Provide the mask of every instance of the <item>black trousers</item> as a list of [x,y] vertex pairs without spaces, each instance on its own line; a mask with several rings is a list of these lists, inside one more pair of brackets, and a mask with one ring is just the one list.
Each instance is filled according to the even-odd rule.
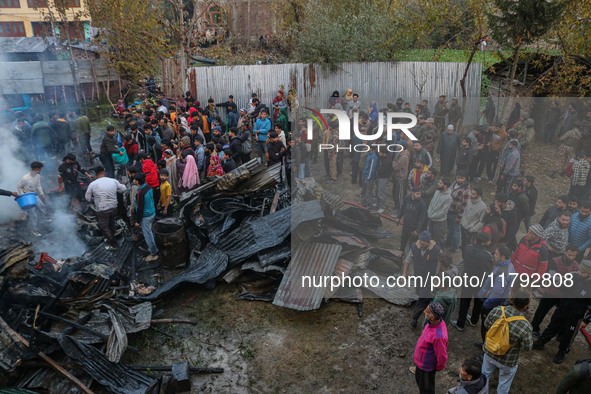
[[152,188],[154,201],[154,205],[157,206],[160,201],[161,194],[160,187],[161,186],[157,186]]
[[538,307],[535,312],[533,319],[531,323],[534,331],[539,331],[540,325],[547,314],[553,306],[558,306],[559,299],[555,298],[542,298],[539,303]]
[[117,208],[113,208],[108,210],[102,211],[97,211],[96,214],[99,229],[107,239],[109,243],[114,244],[116,243],[115,238],[115,232],[116,230],[115,225],[115,221],[117,217],[118,210]]
[[419,392],[422,394],[435,394],[435,377],[436,371],[425,371],[421,369],[417,366],[415,373],[415,379],[417,383],[419,388]]
[[462,226],[461,226],[460,230],[461,238],[460,248],[462,251],[462,255],[464,252],[466,247],[474,242],[475,234],[470,232]]
[[489,180],[494,180],[496,169],[498,164],[499,152],[495,151],[489,151],[488,153],[487,151],[486,162],[486,170],[487,176]]
[[577,330],[580,320],[580,316],[566,313],[559,308],[557,308],[552,316],[552,318],[547,328],[543,332],[539,340],[543,344],[548,343],[555,335],[559,343],[559,349],[564,352],[568,352],[573,336],[577,334]]
[[484,344],[487,330],[486,329],[484,324],[488,314],[492,311],[484,308],[483,307],[483,302],[479,298],[475,298],[475,306],[478,301],[480,310],[481,324],[480,330],[481,334],[481,340]]
[[472,324],[476,324],[480,316],[482,303],[478,297],[476,296],[479,289],[469,288],[463,288],[462,290],[458,315],[457,324],[462,329],[465,325],[467,314],[473,299],[474,299],[474,304],[472,310],[471,316],[471,320]]
[[403,226],[402,228],[401,239],[400,250],[405,251],[406,247],[407,244],[413,231],[413,228],[409,226]]
[[241,154],[240,156],[243,164],[245,164],[251,160],[251,154],[249,153],[247,154]]

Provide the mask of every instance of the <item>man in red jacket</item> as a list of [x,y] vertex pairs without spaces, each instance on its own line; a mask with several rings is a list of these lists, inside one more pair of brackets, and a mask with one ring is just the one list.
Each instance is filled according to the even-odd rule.
[[160,201],[160,184],[159,173],[156,164],[150,159],[149,159],[145,153],[139,153],[138,156],[138,160],[142,166],[142,171],[146,176],[146,183],[153,191],[154,201]]
[[547,271],[548,263],[548,248],[546,242],[542,239],[543,227],[539,224],[530,227],[527,233],[521,240],[511,259],[517,273],[520,274],[526,274],[531,277],[534,274],[542,275]]

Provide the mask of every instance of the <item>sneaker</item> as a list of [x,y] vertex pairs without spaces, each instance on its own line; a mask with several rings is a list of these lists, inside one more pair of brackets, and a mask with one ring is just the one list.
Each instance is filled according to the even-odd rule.
[[42,234],[36,231],[32,231],[31,234],[36,237],[41,237],[42,235]]
[[544,348],[544,342],[543,344],[540,340],[536,340],[538,341],[535,341],[532,348],[536,350],[543,350]]
[[484,346],[483,342],[474,342],[473,345],[477,348],[481,350],[482,350],[483,344]]
[[459,326],[457,323],[457,320],[452,320],[451,323],[451,325],[457,329],[459,331],[464,331],[464,328]]
[[559,350],[555,356],[553,360],[553,362],[557,364],[561,364],[564,360],[565,356],[565,352]]
[[117,250],[117,247],[111,245],[107,245],[105,248],[106,250],[111,251]]
[[384,208],[381,208],[377,210],[376,213],[378,214],[382,214],[385,210]]
[[151,262],[156,260],[158,259],[158,255],[150,255],[145,258],[145,259],[147,262]]
[[474,182],[480,182],[481,180],[481,178],[480,177],[476,177],[474,180],[476,181]]
[[413,374],[417,373],[416,372],[416,366],[411,366],[410,368],[409,366],[409,371]]
[[472,327],[476,327],[477,323],[472,323],[471,319],[471,315],[469,314],[467,314],[466,319],[468,322]]
[[540,332],[538,330],[534,330],[532,333],[532,336],[536,338],[540,338],[541,336]]

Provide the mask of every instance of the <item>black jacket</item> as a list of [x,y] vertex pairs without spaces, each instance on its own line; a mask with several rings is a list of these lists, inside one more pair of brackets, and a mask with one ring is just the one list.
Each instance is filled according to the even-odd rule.
[[101,143],[100,150],[100,154],[103,155],[107,156],[119,152],[116,143],[115,137],[107,133],[104,137]]
[[426,226],[427,212],[427,208],[425,203],[422,198],[415,200],[414,201],[409,193],[404,199],[400,210],[396,218],[403,219],[403,227],[411,228],[414,231],[419,233],[423,231]]
[[529,212],[528,217],[534,216],[535,212],[535,206],[537,202],[538,194],[537,188],[533,185],[529,188],[525,189],[525,193],[528,198],[529,202]]
[[221,107],[225,108],[228,113],[232,112],[234,113],[238,113],[237,108],[237,106],[235,102],[231,102],[231,104],[228,100],[227,102],[216,104],[215,103],[216,107]]
[[242,144],[242,140],[239,136],[235,136],[230,142],[230,149],[232,153],[232,160],[233,158],[235,162],[236,161],[240,158]]
[[5,196],[11,196],[12,194],[13,193],[7,190],[1,189],[0,190],[0,195]]
[[230,157],[229,159],[223,160],[222,165],[222,167],[225,173],[227,173],[233,171],[235,168],[236,170],[236,164],[234,160]]
[[275,141],[268,141],[268,165],[270,166],[277,163],[280,163],[287,152],[285,147],[281,140]]
[[483,274],[492,272],[495,265],[494,259],[490,252],[483,246],[477,243],[474,243],[466,246],[463,258],[464,264],[464,273],[470,276],[477,276],[481,279]]
[[391,178],[393,172],[392,163],[392,153],[386,151],[385,155],[382,153],[378,153],[378,161],[377,178]]

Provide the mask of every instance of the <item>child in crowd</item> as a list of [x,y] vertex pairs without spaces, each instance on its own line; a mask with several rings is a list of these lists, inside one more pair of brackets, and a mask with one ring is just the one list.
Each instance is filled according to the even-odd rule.
[[170,184],[168,181],[169,173],[166,169],[162,169],[159,173],[161,183],[160,184],[160,199],[158,203],[157,208],[161,216],[166,217],[171,216],[172,212],[171,202],[172,198],[172,189]]

